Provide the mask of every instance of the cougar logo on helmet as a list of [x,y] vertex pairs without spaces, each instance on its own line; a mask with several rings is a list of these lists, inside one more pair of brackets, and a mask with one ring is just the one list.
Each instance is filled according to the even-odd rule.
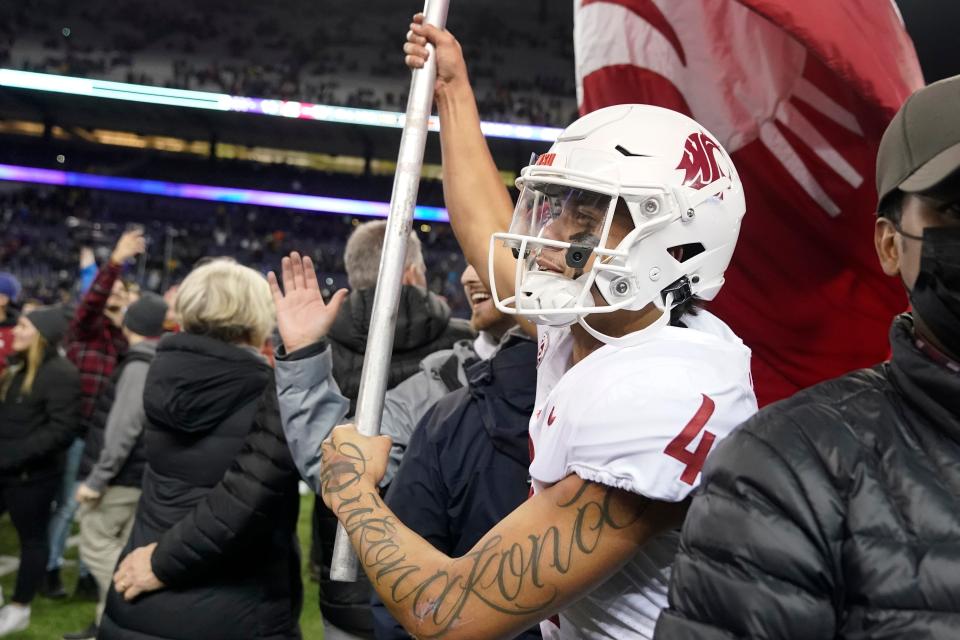
[[686,140],[682,157],[676,169],[685,171],[684,185],[694,189],[700,189],[726,176],[719,164],[719,158],[722,158],[722,151],[718,144],[705,134],[701,132],[692,134]]

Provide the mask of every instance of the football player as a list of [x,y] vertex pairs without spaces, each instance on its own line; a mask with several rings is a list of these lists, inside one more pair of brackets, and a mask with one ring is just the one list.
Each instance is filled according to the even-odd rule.
[[519,198],[514,207],[487,150],[460,47],[451,34],[423,24],[417,16],[404,48],[410,68],[422,66],[433,43],[438,61],[436,98],[441,120],[445,195],[455,232],[470,264],[488,264],[489,284],[499,310],[519,316],[540,341],[536,408],[530,422],[533,495],[461,558],[446,557],[405,527],[384,505],[375,490],[387,462],[389,440],[360,436],[352,426],[338,427],[324,444],[321,480],[324,500],[346,527],[362,565],[390,612],[416,637],[484,638],[511,637],[539,620],[546,638],[650,638],[665,598],[688,497],[698,484],[701,468],[714,445],[758,409],[750,380],[750,351],[723,322],[698,306],[720,291],[745,211],[743,188],[729,156],[710,133],[685,115],[652,106],[622,105],[593,112],[568,126],[550,150],[521,172]]

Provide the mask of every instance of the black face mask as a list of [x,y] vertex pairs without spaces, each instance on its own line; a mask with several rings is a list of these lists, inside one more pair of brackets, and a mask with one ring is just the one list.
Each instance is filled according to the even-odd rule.
[[909,298],[916,313],[939,341],[955,357],[960,356],[960,227],[927,227],[923,232],[920,271]]

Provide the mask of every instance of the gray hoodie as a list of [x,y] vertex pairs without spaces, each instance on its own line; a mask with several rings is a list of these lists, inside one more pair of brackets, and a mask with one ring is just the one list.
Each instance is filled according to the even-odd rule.
[[[87,486],[98,492],[103,493],[112,480],[120,471],[144,430],[147,422],[143,404],[143,392],[149,366],[149,362],[135,361],[127,365],[117,383],[115,399],[110,409],[105,428],[103,448],[96,463],[84,481]],[[157,348],[157,341],[147,340],[130,347],[130,352],[140,352],[154,356]]]

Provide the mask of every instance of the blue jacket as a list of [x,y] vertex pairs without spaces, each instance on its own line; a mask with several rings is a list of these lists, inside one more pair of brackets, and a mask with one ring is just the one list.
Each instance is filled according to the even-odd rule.
[[302,478],[316,494],[320,494],[319,478],[321,457],[321,445],[335,427],[343,422],[350,402],[342,396],[332,373],[332,359],[331,350],[325,339],[288,354],[281,346],[274,365],[279,409],[282,421],[282,426],[292,458]]
[[[387,503],[401,521],[451,558],[464,555],[490,530],[529,496],[529,464],[528,423],[535,401],[537,344],[525,337],[511,335],[490,360],[478,362],[466,370],[468,385],[444,396],[424,415],[413,434],[405,455],[386,498]],[[379,640],[410,638],[374,594],[373,603],[375,636]],[[540,638],[535,628],[519,636],[525,639]]]

